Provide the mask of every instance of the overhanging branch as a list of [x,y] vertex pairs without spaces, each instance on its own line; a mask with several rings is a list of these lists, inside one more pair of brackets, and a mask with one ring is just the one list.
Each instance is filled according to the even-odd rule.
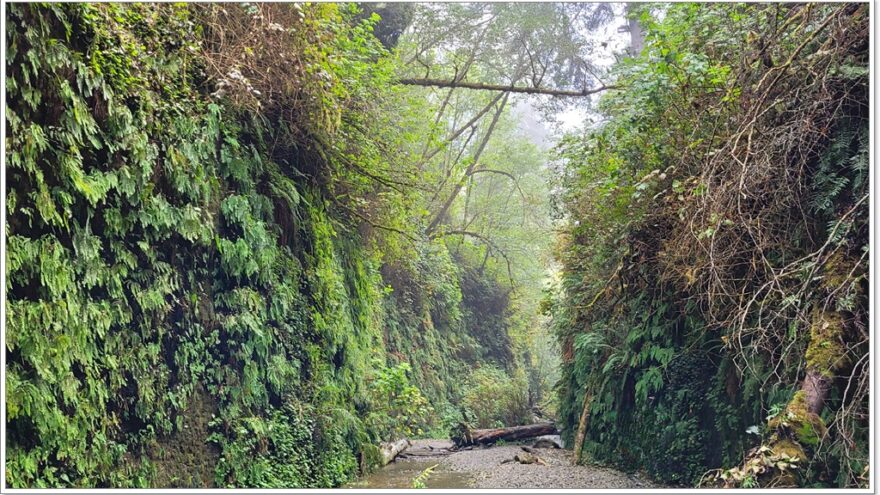
[[579,91],[534,87],[527,87],[508,85],[497,85],[478,82],[474,83],[470,82],[447,80],[424,78],[409,78],[399,80],[398,84],[431,87],[456,88],[461,88],[479,90],[500,91],[513,93],[536,94],[564,97],[582,97],[587,96],[607,90],[619,89],[619,86],[609,85],[605,85],[591,89],[586,89]]
[[478,173],[490,173],[502,175],[509,178],[513,182],[519,193],[523,201],[524,206],[528,201],[525,194],[521,188],[519,182],[516,177],[509,173],[504,171],[484,168],[479,168],[481,169],[476,169],[470,172],[467,176],[472,176]]
[[432,233],[429,237],[434,238],[441,236],[456,235],[470,237],[477,239],[484,243],[491,252],[494,252],[501,256],[505,261],[507,266],[508,275],[511,285],[514,286],[514,280],[512,274],[512,270],[511,261],[507,254],[492,240],[486,236],[475,232],[464,230],[449,230],[445,231]]

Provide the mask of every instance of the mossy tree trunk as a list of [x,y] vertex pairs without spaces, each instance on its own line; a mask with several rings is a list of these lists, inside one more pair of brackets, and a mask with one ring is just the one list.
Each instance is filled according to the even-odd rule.
[[807,365],[806,374],[798,390],[781,413],[768,419],[767,428],[770,436],[762,445],[752,450],[741,466],[722,473],[721,478],[725,487],[746,486],[751,483],[774,487],[797,486],[797,469],[806,463],[827,433],[827,426],[820,416],[830,392],[835,374],[847,364],[846,349],[843,343],[844,324],[840,313],[823,309],[817,309],[813,312],[810,331],[810,339],[805,355]]

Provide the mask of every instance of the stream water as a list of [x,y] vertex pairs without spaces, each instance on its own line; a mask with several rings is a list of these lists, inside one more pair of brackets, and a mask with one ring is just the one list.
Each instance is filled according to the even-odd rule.
[[425,460],[414,460],[399,462],[394,462],[375,472],[345,486],[343,488],[412,488],[412,481],[426,469],[436,465],[430,476],[424,482],[426,488],[471,488],[471,477],[465,473],[448,470],[437,459]]

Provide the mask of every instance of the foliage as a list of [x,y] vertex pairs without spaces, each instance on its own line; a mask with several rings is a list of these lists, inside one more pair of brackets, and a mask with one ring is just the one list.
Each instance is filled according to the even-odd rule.
[[351,473],[357,469],[357,460],[342,438],[334,432],[319,442],[314,442],[314,436],[318,430],[314,417],[301,410],[297,411],[290,407],[282,409],[270,410],[265,418],[254,416],[240,418],[227,435],[216,431],[207,440],[220,444],[223,454],[216,468],[216,486],[231,488],[240,487],[269,488],[274,487],[301,487],[308,488],[336,486],[348,480]]
[[506,371],[490,366],[483,366],[473,372],[464,391],[461,403],[472,419],[471,424],[473,428],[485,428],[511,426],[531,423],[531,410],[529,406],[525,376],[517,376],[511,377]]
[[[514,353],[515,345],[508,330],[510,324],[509,303],[502,282],[488,273],[480,273],[468,258],[452,256],[444,243],[437,241],[418,246],[424,254],[409,260],[383,266],[384,280],[392,287],[385,304],[385,335],[388,352],[397,362],[413,363],[412,376],[437,411],[459,402],[475,363],[491,363],[502,368],[517,368]],[[433,425],[443,430],[446,425]]]
[[[627,90],[610,93],[599,102],[607,121],[582,135],[569,135],[558,149],[560,193],[555,200],[560,216],[569,220],[556,248],[564,267],[562,280],[550,304],[564,359],[559,406],[569,439],[575,433],[586,396],[591,408],[584,451],[590,456],[635,469],[642,466],[659,479],[687,484],[696,483],[708,469],[738,465],[758,438],[748,436],[773,404],[793,402],[806,371],[812,369],[852,386],[829,391],[823,418],[830,426],[818,443],[810,434],[804,448],[810,454],[785,481],[807,486],[859,486],[866,455],[867,388],[863,377],[866,358],[867,195],[865,157],[867,124],[866,15],[859,7],[679,4],[663,8],[662,21],[647,8],[640,20],[647,31],[646,46],[640,57],[625,59],[615,66],[616,82]],[[814,311],[833,311],[835,324],[811,330]],[[741,484],[770,484],[772,479],[742,476]],[[778,432],[771,421],[764,431],[768,439]]]
[[367,378],[367,385],[370,390],[370,415],[364,420],[376,430],[381,438],[392,439],[421,436],[430,424],[433,413],[431,406],[418,388],[410,383],[408,375],[411,370],[410,364],[404,362],[392,367],[384,367],[381,362],[374,361],[374,374],[372,379]]
[[[190,319],[174,318],[175,310],[198,299],[198,288],[173,268],[181,263],[203,266],[214,237],[210,226],[217,213],[209,206],[216,196],[218,184],[209,180],[190,182],[183,177],[212,177],[217,167],[210,158],[219,139],[217,110],[192,97],[187,76],[194,63],[185,46],[166,51],[162,37],[190,38],[186,10],[174,7],[152,12],[141,6],[23,6],[11,10],[8,67],[15,68],[7,86],[9,136],[7,150],[9,173],[8,218],[7,369],[9,449],[8,482],[11,486],[105,485],[130,483],[128,473],[116,467],[127,452],[137,452],[148,439],[171,432],[195,382],[215,359],[201,356],[215,343],[216,334]],[[127,38],[126,24],[145,31],[138,42]],[[160,85],[157,78],[174,72],[176,82]],[[189,248],[182,253],[171,246],[179,241]],[[187,336],[199,335],[198,341],[186,344]]]
[[[487,359],[508,370],[519,368],[520,351],[511,335],[511,301],[488,251],[424,236],[416,203],[424,203],[423,187],[398,188],[419,175],[408,159],[424,135],[398,121],[398,109],[417,121],[427,101],[390,86],[395,60],[371,33],[379,18],[362,15],[352,4],[159,4],[20,4],[7,10],[7,291],[6,296],[7,484],[12,487],[145,487],[196,479],[183,471],[193,463],[215,470],[214,484],[225,487],[335,487],[378,463],[377,442],[399,435],[419,435],[429,427],[432,406],[448,410],[459,399],[471,363]],[[181,440],[202,445],[211,444],[184,461],[159,453]],[[188,428],[195,418],[212,413],[213,419],[195,434]]]
[[[272,136],[290,134],[293,125],[333,132],[332,122],[309,115],[288,116],[287,126],[272,126],[260,117],[241,113],[234,99],[200,92],[205,79],[203,11],[199,5],[23,5],[10,9],[7,109],[8,216],[7,369],[8,485],[15,487],[100,486],[151,486],[152,444],[171,441],[185,428],[187,405],[198,387],[205,386],[220,410],[212,438],[222,449],[223,460],[217,465],[218,483],[240,486],[338,485],[356,473],[360,458],[368,461],[371,439],[353,410],[379,334],[374,301],[380,296],[378,274],[350,231],[337,232],[321,181],[331,162],[304,155],[287,155],[296,140],[281,148]],[[345,63],[327,62],[322,108],[342,113],[366,96],[355,54]],[[320,38],[323,56],[358,52],[366,41],[367,24],[346,33],[346,20],[332,7],[306,10],[311,33],[332,30],[333,38]],[[293,397],[316,413],[307,421],[278,406]],[[298,468],[278,465],[306,452],[315,464]],[[314,437],[324,438],[320,457]],[[260,462],[250,460],[255,448]]]
[[426,482],[433,472],[433,471],[437,466],[435,463],[435,465],[428,467],[424,470],[412,480],[411,487],[415,489],[419,489],[426,488]]

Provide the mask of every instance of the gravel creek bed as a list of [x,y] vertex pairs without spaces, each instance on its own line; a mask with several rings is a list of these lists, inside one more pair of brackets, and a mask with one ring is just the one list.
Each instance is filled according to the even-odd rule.
[[[455,452],[444,456],[423,456],[399,459],[394,463],[406,463],[413,462],[438,464],[434,471],[442,478],[443,474],[460,473],[460,480],[468,486],[476,488],[661,488],[643,477],[592,465],[575,466],[571,461],[571,451],[563,449],[535,449],[536,454],[548,464],[521,464],[517,462],[501,463],[523,452],[520,445],[530,445],[526,442],[521,444],[510,444]],[[452,444],[447,440],[415,440],[407,452],[427,453],[428,446],[438,449],[448,448]],[[427,488],[445,488],[439,483],[433,484],[429,478]]]

